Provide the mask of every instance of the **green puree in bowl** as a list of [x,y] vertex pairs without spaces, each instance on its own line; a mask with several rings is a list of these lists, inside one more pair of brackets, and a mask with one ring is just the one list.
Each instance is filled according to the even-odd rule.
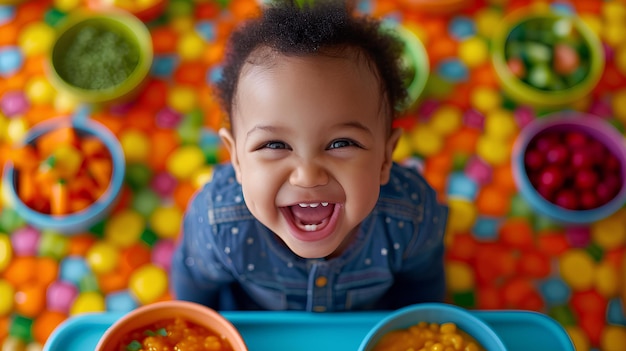
[[67,82],[79,88],[91,90],[101,90],[110,88],[120,84],[128,78],[138,64],[140,59],[138,47],[130,41],[123,34],[95,24],[88,24],[77,30],[72,41],[68,43],[67,48],[56,60],[59,75]]

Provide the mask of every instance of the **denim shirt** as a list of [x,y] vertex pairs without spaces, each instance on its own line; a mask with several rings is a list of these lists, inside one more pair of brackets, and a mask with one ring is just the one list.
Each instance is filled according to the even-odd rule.
[[445,282],[443,263],[443,239],[447,217],[447,207],[437,203],[435,192],[416,170],[393,164],[390,181],[382,187],[376,206],[361,224],[353,241],[341,255],[330,259],[304,259],[291,252],[274,233],[254,218],[244,202],[241,185],[236,182],[233,167],[228,164],[216,167],[213,177],[193,198],[183,220],[183,232],[173,257],[170,278],[174,294],[178,299],[194,301],[216,309],[335,311],[393,309],[419,302],[444,300]]

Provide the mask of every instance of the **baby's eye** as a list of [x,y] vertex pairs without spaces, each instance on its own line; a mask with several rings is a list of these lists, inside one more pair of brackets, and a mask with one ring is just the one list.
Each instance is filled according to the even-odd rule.
[[338,139],[333,141],[332,141],[328,147],[328,149],[333,149],[346,147],[353,146],[359,146],[357,143],[352,140],[348,139]]
[[269,141],[262,146],[262,148],[273,149],[289,149],[288,145],[286,143],[279,141]]

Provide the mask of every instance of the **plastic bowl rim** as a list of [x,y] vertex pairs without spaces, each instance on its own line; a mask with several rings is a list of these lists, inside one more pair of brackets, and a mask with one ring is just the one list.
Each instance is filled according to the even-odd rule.
[[78,212],[62,216],[53,216],[33,210],[20,199],[13,184],[15,172],[12,162],[7,162],[4,169],[4,184],[9,192],[14,209],[27,220],[25,221],[43,229],[53,229],[65,234],[70,234],[81,229],[86,224],[97,219],[113,204],[122,188],[125,171],[125,160],[122,148],[116,137],[101,123],[91,120],[78,121],[69,117],[58,117],[41,122],[32,127],[22,142],[23,145],[30,143],[42,135],[60,126],[70,126],[100,139],[110,153],[113,165],[111,180],[105,192],[93,203],[85,209]]
[[[622,207],[626,197],[626,182],[623,182],[620,190],[614,198],[602,206],[587,210],[570,210],[562,208],[543,198],[532,185],[525,170],[524,159],[526,148],[532,139],[541,132],[555,126],[564,125],[593,129],[597,132],[607,136],[607,141],[601,141],[605,146],[607,142],[614,144],[618,149],[622,151],[619,155],[615,155],[619,160],[622,167],[622,174],[626,174],[626,140],[611,126],[599,117],[591,114],[577,111],[562,111],[540,117],[524,127],[516,139],[513,146],[512,159],[513,176],[521,195],[539,212],[562,222],[582,224],[596,221],[612,214]],[[588,121],[582,121],[584,117]]]

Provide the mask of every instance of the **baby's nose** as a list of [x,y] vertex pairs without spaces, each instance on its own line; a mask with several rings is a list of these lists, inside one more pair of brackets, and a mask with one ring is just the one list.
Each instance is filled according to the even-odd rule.
[[307,161],[303,161],[296,166],[291,173],[290,179],[290,183],[295,186],[303,187],[307,188],[319,186],[327,184],[329,179],[327,171],[324,167],[320,165],[315,162]]

